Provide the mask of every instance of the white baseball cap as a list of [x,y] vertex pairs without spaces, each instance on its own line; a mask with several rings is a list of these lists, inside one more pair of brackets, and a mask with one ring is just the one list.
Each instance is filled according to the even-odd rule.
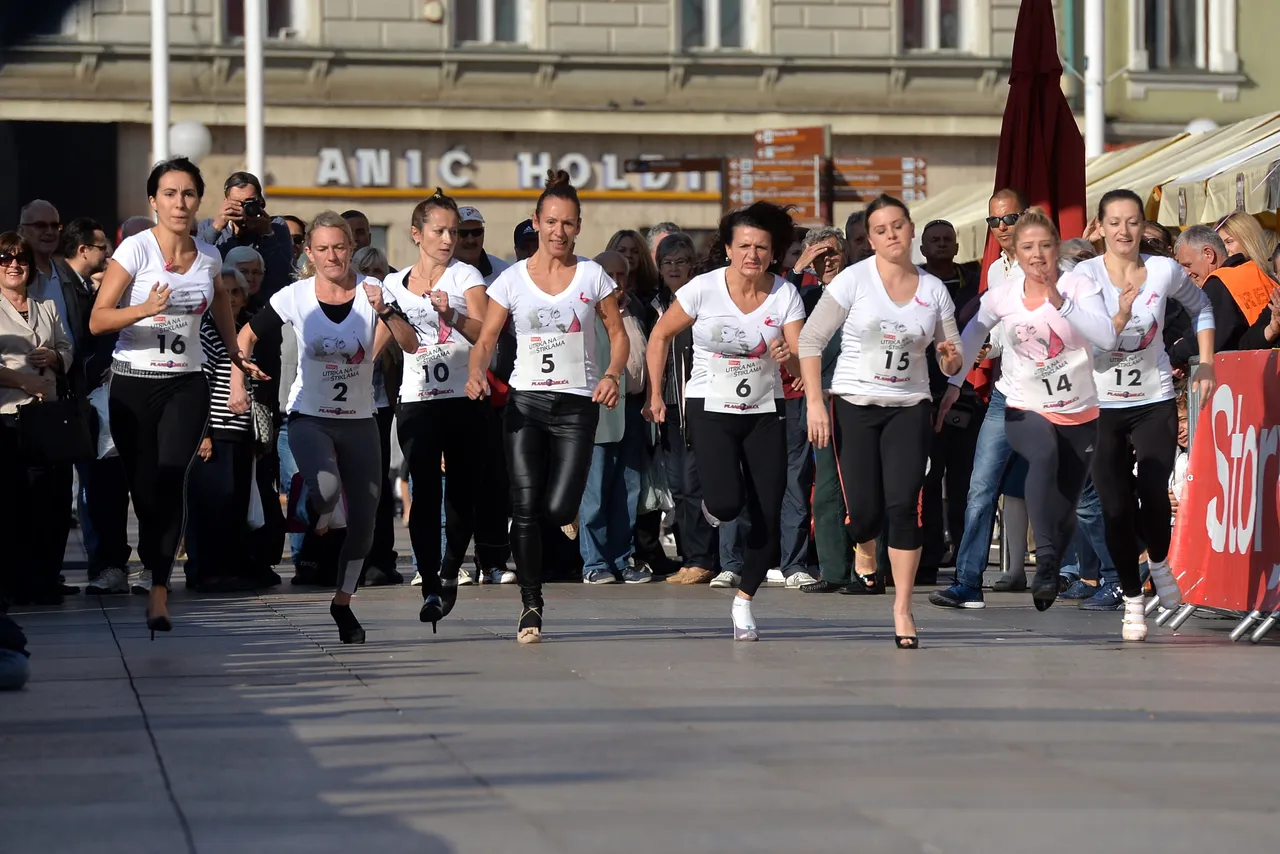
[[477,222],[484,224],[485,220],[477,208],[470,206],[463,206],[458,209],[461,223],[472,222]]

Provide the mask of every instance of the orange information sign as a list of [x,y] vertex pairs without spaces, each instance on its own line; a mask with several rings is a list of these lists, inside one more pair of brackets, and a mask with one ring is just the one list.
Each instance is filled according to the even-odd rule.
[[823,185],[824,159],[820,155],[806,159],[768,160],[762,161],[749,158],[729,159],[726,177],[726,201],[731,209],[763,201],[794,208],[793,215],[800,222],[825,221],[822,189]]
[[916,157],[838,157],[833,160],[833,180],[835,201],[869,202],[884,192],[908,203],[924,199],[928,196],[927,177],[927,160]]
[[797,160],[827,156],[829,144],[829,129],[825,126],[814,127],[758,130],[754,135],[755,149],[755,158],[762,160]]

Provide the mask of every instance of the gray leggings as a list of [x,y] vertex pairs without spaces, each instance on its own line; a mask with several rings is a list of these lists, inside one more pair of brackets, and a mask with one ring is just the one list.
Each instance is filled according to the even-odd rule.
[[347,419],[292,415],[288,425],[288,439],[298,470],[304,477],[308,492],[308,511],[312,519],[320,520],[319,528],[332,514],[345,494],[346,536],[339,555],[338,590],[349,594],[355,591],[364,561],[372,545],[377,508],[385,472],[383,464],[377,424],[375,418]]

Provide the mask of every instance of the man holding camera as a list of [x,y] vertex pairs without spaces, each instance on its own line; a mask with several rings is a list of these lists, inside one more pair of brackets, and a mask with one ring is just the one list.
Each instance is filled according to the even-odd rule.
[[223,257],[236,246],[251,246],[263,257],[265,267],[262,287],[252,301],[261,306],[274,294],[293,280],[293,239],[284,217],[273,217],[268,214],[260,182],[257,177],[247,172],[235,172],[230,175],[224,185],[224,200],[216,216],[200,222],[197,237],[218,248]]

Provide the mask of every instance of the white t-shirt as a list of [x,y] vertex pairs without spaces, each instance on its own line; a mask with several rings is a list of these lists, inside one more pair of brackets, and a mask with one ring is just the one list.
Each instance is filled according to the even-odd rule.
[[510,266],[488,288],[488,297],[510,313],[510,326],[517,340],[517,353],[509,387],[526,391],[550,391],[590,397],[600,379],[595,357],[596,326],[593,321],[596,304],[616,290],[616,285],[599,264],[579,256],[569,288],[554,296],[546,293],[534,283],[527,271],[527,259]]
[[[430,293],[420,296],[410,291],[406,286],[412,267],[387,276],[383,283],[388,301],[397,303],[417,333],[419,345],[416,353],[405,357],[404,373],[399,392],[399,401],[404,403],[463,397],[468,373],[468,363],[472,345],[454,328],[445,323],[430,302]],[[477,268],[454,259],[450,263],[432,290],[448,295],[449,306],[461,316],[466,316],[466,292],[472,288],[484,286],[484,280]]]
[[362,288],[364,284],[380,285],[377,279],[357,274],[354,298],[349,312],[342,322],[336,324],[327,317],[317,298],[314,277],[295,282],[270,297],[270,304],[284,322],[292,326],[297,343],[298,370],[290,391],[288,411],[313,416],[349,419],[372,417],[374,409],[373,377],[374,369],[374,336],[378,319]]
[[[1114,349],[1094,351],[1094,368],[1100,406],[1104,408],[1122,408],[1169,400],[1175,397],[1171,367],[1163,339],[1166,301],[1171,298],[1182,304],[1191,316],[1195,331],[1215,328],[1211,303],[1175,260],[1159,256],[1142,255],[1147,273],[1146,278],[1133,303],[1130,320],[1120,333]],[[1119,311],[1119,289],[1114,286],[1105,265],[1105,258],[1101,256],[1078,263],[1075,272],[1088,277],[1099,285],[1107,312],[1112,316]]]
[[194,241],[199,254],[186,274],[170,271],[153,231],[147,230],[121,241],[112,257],[133,279],[121,300],[120,307],[132,307],[146,302],[154,285],[162,282],[170,287],[168,306],[162,313],[142,319],[120,331],[114,351],[114,358],[140,370],[163,373],[187,373],[200,371],[205,359],[199,333],[202,317],[213,303],[215,278],[222,266],[222,259],[217,249],[199,240]]
[[[763,384],[755,387],[770,392],[764,409],[741,409],[736,411],[748,413],[774,410],[767,405],[784,394],[779,365],[768,354],[769,343],[781,336],[785,324],[806,318],[802,301],[795,287],[781,277],[775,275],[772,289],[758,309],[745,315],[735,304],[729,295],[725,267],[695,277],[674,294],[682,309],[693,319],[693,362],[690,379],[685,388],[686,399],[732,399],[731,394],[741,387],[742,377],[738,372],[751,365]],[[730,383],[729,388],[718,388],[720,383]]]
[[1002,250],[1000,254],[987,269],[986,289],[990,290],[1009,280],[1022,277],[1024,274],[1015,258],[1010,258]]
[[483,282],[486,287],[492,284],[510,265],[505,261],[489,253],[485,253],[490,265],[492,272],[483,278]]
[[1025,301],[1025,277],[1009,280],[983,293],[977,314],[966,327],[962,340],[965,349],[976,348],[991,330],[998,328],[1003,334],[1002,370],[1004,382],[1001,388],[1009,407],[1049,414],[1071,414],[1087,412],[1098,404],[1091,362],[1093,346],[1114,343],[1115,333],[1102,301],[1096,281],[1074,273],[1066,273],[1057,281],[1058,290],[1065,302],[1059,311],[1046,302],[1029,308]]
[[931,398],[926,348],[932,343],[947,340],[944,324],[948,319],[954,322],[954,305],[944,282],[921,269],[916,294],[903,306],[890,299],[873,256],[844,270],[827,286],[826,291],[848,314],[842,329],[842,342],[831,389],[834,394],[854,398],[854,402],[875,400],[878,405],[911,405]]

